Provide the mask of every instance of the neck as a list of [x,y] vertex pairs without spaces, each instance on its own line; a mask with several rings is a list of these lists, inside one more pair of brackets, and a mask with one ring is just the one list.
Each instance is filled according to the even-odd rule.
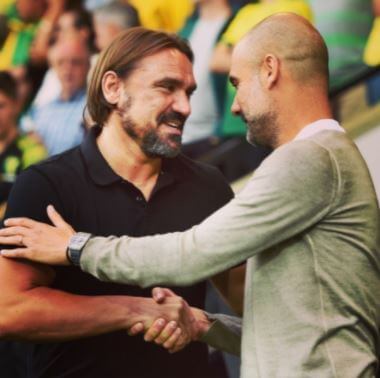
[[60,94],[60,99],[63,101],[69,101],[75,94],[80,92],[83,89],[79,89],[75,91],[71,90],[67,90],[63,88]]
[[215,1],[210,1],[203,3],[201,3],[199,7],[200,17],[203,19],[210,19],[208,20],[219,19],[225,17],[225,18],[229,17],[231,13],[231,9],[227,1],[223,0],[213,0]]
[[18,131],[16,125],[11,126],[8,131],[0,134],[0,153],[1,153],[6,150],[7,147],[14,141],[18,134]]
[[[301,96],[294,94],[293,93],[293,98],[297,98],[297,103],[287,104],[282,108],[287,110],[282,112],[282,116],[279,120],[279,130],[282,130],[278,136],[278,143],[276,148],[283,144],[287,143],[294,139],[296,136],[305,126],[321,119],[329,119],[333,118],[332,112],[329,104],[328,97],[322,93],[319,97],[313,89],[309,92],[304,89]],[[300,109],[300,111],[294,111],[294,109]]]
[[147,157],[141,150],[137,143],[130,137],[126,134],[122,127],[108,121],[97,139],[98,146],[101,153],[113,171],[122,178],[130,182],[139,189],[144,195],[147,200],[153,189],[161,169],[161,159]]

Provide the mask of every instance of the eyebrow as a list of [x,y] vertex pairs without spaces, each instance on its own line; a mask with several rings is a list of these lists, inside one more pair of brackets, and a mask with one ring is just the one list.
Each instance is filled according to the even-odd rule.
[[[177,88],[179,88],[183,86],[183,82],[180,80],[173,78],[166,77],[155,82],[154,83],[153,85],[156,87],[165,86],[173,86]],[[196,85],[191,85],[186,91],[187,94],[190,95],[195,91],[197,87]]]

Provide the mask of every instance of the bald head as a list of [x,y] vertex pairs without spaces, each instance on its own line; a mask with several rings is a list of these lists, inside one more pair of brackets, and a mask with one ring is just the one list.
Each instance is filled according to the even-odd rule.
[[261,64],[267,54],[273,54],[281,61],[291,75],[293,79],[305,85],[317,82],[319,85],[325,84],[327,88],[328,80],[328,54],[326,46],[320,34],[307,20],[302,17],[292,13],[279,13],[265,19],[248,32],[235,48],[235,52],[240,55],[244,55],[252,64],[257,65]]

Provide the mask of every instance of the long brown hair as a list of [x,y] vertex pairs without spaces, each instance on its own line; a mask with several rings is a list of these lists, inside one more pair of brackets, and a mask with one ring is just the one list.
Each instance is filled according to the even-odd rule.
[[188,57],[191,62],[193,62],[193,54],[187,42],[175,35],[169,34],[140,27],[134,27],[126,30],[118,35],[115,39],[100,55],[92,73],[88,89],[87,102],[87,108],[92,121],[101,126],[106,122],[114,106],[107,102],[102,91],[102,81],[104,74],[108,71],[114,71],[119,77],[126,78],[134,69],[139,61],[146,57],[165,49],[174,49],[178,50]]

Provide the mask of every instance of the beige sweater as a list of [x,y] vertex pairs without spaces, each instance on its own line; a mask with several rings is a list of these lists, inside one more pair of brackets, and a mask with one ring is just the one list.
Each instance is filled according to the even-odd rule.
[[278,148],[262,164],[242,191],[229,203],[200,224],[185,232],[138,238],[95,238],[90,240],[82,255],[81,268],[101,279],[147,286],[155,284],[187,285],[204,279],[248,259],[242,334],[242,378],[265,377],[374,377],[379,352],[380,296],[379,215],[377,200],[367,168],[357,149],[344,133],[333,131],[322,131],[306,139],[291,142]]

